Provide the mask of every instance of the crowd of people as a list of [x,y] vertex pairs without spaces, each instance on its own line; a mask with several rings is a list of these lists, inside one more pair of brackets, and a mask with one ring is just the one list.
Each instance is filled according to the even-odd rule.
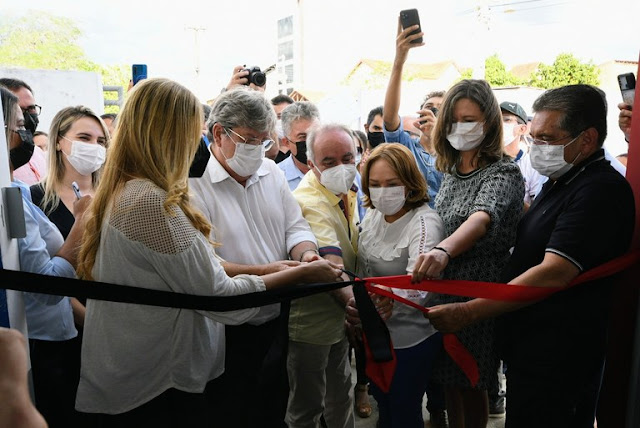
[[[181,84],[162,78],[143,80],[133,87],[119,115],[99,115],[85,106],[65,107],[54,116],[48,134],[37,130],[40,109],[30,85],[17,79],[0,79],[0,91],[13,185],[21,189],[27,234],[18,240],[21,271],[204,296],[232,296],[301,284],[409,274],[414,282],[433,279],[497,282],[540,287],[566,287],[577,275],[627,252],[635,221],[633,192],[625,179],[605,157],[607,101],[599,88],[579,84],[548,90],[535,101],[533,120],[517,102],[498,102],[486,80],[462,80],[447,90],[427,94],[416,116],[399,116],[403,66],[421,34],[416,27],[398,28],[395,59],[383,105],[372,109],[362,131],[323,121],[316,105],[281,95],[269,100],[260,87],[248,82],[246,68],[236,67],[226,91],[205,107]],[[424,393],[432,427],[487,427],[488,417],[505,415],[505,395],[500,379],[507,371],[506,427],[593,427],[605,360],[610,287],[607,278],[564,290],[538,302],[518,303],[394,288],[392,293],[430,309],[428,315],[372,292],[371,298],[392,339],[397,366],[389,390],[369,382],[365,370],[365,342],[351,285],[279,304],[221,312],[193,310],[24,293],[36,410],[30,405],[25,381],[24,338],[0,328],[1,359],[14,411],[0,410],[0,425],[17,426],[166,427],[355,427],[355,415],[371,416],[370,392],[378,405],[380,427],[422,428]],[[477,363],[480,379],[473,383],[444,348],[442,333],[455,334]],[[631,107],[621,103],[620,128],[630,139]],[[351,381],[351,349],[355,350],[357,383]]]

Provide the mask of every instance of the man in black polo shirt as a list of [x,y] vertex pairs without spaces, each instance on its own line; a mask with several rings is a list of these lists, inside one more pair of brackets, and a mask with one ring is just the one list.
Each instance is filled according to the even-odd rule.
[[[634,225],[635,213],[632,190],[626,180],[605,161],[602,146],[606,136],[606,102],[600,89],[587,85],[571,85],[547,91],[535,101],[531,132],[534,142],[530,151],[533,168],[550,178],[519,224],[517,240],[512,256],[502,278],[512,284],[552,287],[566,286],[578,275],[625,253],[629,246]],[[434,326],[444,332],[454,331],[477,320],[500,315],[498,326],[498,337],[507,366],[508,397],[506,427],[592,427],[604,361],[611,280],[606,278],[562,291],[534,304],[510,303],[482,299],[432,308],[429,317]]]

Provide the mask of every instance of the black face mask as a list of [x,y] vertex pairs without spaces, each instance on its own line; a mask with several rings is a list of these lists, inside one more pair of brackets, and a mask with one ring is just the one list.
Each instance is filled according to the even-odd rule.
[[306,145],[306,141],[297,141],[299,142],[295,142],[297,151],[297,153],[295,157],[298,161],[305,165],[307,165]]
[[286,159],[291,154],[290,151],[289,151],[285,153],[281,151],[279,151],[274,161],[276,162],[274,163],[279,163]]
[[32,134],[35,134],[35,132],[39,123],[39,119],[37,114],[33,113],[29,113],[25,111],[24,114],[24,125],[27,130],[31,131]]
[[202,136],[200,143],[190,167],[189,174],[189,178],[198,178],[202,177],[206,169],[211,153],[205,140]]
[[10,150],[10,160],[14,170],[28,163],[31,158],[33,154],[34,148],[33,136],[30,130],[19,130],[14,132],[20,136],[21,140],[21,145]]
[[380,144],[385,142],[384,133],[382,132],[368,132],[367,136],[371,147],[374,148]]

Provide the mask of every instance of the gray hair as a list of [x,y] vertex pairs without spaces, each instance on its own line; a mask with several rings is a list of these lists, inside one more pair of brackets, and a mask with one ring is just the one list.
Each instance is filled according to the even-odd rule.
[[302,119],[310,120],[315,119],[319,119],[320,116],[318,108],[312,103],[307,101],[298,101],[286,107],[281,113],[282,126],[284,134],[287,135],[290,133],[292,124],[294,121]]
[[356,150],[355,144],[356,146],[354,135],[352,131],[347,127],[341,124],[335,123],[327,123],[325,124],[320,124],[312,128],[307,135],[307,139],[306,143],[307,149],[307,159],[311,160],[315,165],[314,145],[318,135],[322,134],[326,132],[335,131],[342,131],[348,135],[349,135],[352,141],[353,145],[354,155]]
[[245,87],[242,87],[222,93],[216,100],[212,108],[207,124],[207,128],[211,129],[214,124],[217,123],[226,128],[231,128],[240,127],[249,128],[261,133],[273,133],[276,122],[276,115],[271,104],[264,96],[261,92],[255,91]]

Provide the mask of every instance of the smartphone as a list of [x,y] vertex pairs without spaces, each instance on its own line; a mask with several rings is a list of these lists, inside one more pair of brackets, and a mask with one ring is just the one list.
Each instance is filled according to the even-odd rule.
[[72,188],[77,198],[77,199],[81,199],[82,195],[81,196],[80,190],[78,185],[75,181],[73,182],[72,183]]
[[133,85],[137,84],[140,80],[148,78],[147,77],[147,65],[145,64],[133,64],[132,67],[132,79]]
[[[420,25],[419,15],[417,9],[409,9],[400,11],[400,19],[403,30],[414,25]],[[423,38],[421,37],[411,42],[413,44],[419,44],[423,42]],[[410,35],[418,34],[421,30],[421,27],[410,33]]]
[[622,96],[624,102],[629,105],[633,107],[634,101],[636,81],[635,77],[633,73],[625,73],[617,76],[618,81]]

